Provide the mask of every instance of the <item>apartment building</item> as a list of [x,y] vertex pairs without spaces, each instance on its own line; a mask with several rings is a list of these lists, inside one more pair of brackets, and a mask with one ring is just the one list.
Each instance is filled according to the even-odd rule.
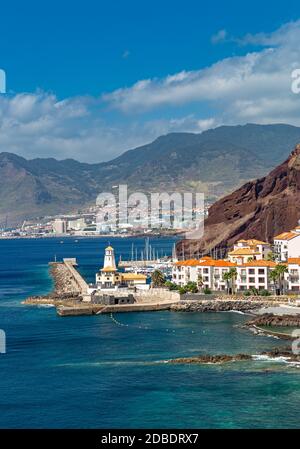
[[300,226],[297,226],[296,228],[290,231],[281,233],[281,234],[274,237],[274,252],[277,261],[282,262],[287,262],[289,258],[295,258],[300,257]]
[[269,243],[254,239],[250,239],[248,240],[239,240],[234,246],[233,250],[228,253],[228,257],[231,262],[235,262],[238,264],[242,264],[247,262],[251,260],[259,260],[266,259],[268,255],[272,250],[271,246]]
[[216,260],[209,258],[202,260],[191,260],[176,262],[173,267],[172,281],[178,285],[183,286],[190,282],[196,282],[204,288],[208,288],[214,291],[226,291],[227,285],[223,275],[228,272],[231,268],[235,268],[237,273],[234,283],[234,289],[237,291],[245,291],[254,288],[258,290],[272,290],[274,287],[270,279],[270,271],[276,267],[276,263],[272,261],[263,260],[253,260],[240,265],[228,260]]
[[294,292],[292,291],[299,292],[300,290],[300,259],[299,257],[297,258],[289,258],[288,261],[288,273],[285,273],[285,281],[286,285],[285,286],[289,291]]
[[273,290],[274,286],[270,278],[270,272],[275,268],[277,264],[275,262],[261,259],[263,260],[253,260],[246,263],[237,267],[237,271],[236,288],[239,291],[245,291],[254,288],[258,290]]

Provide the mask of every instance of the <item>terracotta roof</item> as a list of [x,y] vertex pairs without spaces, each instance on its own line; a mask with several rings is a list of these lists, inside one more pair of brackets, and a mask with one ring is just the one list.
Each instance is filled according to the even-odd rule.
[[249,248],[238,248],[228,253],[230,255],[252,255],[261,254],[253,249]]
[[174,263],[175,266],[197,266],[203,262],[207,260],[208,261],[212,260],[212,258],[208,257],[204,257],[199,260],[197,259],[191,259],[183,261],[179,261]]
[[268,242],[263,241],[254,239],[251,239],[247,241],[250,245],[268,245]]
[[265,260],[252,260],[254,261],[250,261],[243,264],[243,266],[266,267],[276,267],[277,265],[277,263],[273,261]]
[[254,239],[250,239],[246,240],[242,239],[243,240],[240,240],[236,243],[246,243],[250,246],[260,245],[265,244],[263,245],[268,245],[268,243],[266,242]]
[[288,258],[288,264],[295,264],[300,265],[300,257],[296,258]]
[[291,231],[289,232],[284,232],[274,237],[274,240],[290,240],[296,237],[298,236],[296,235],[300,235],[300,234]]
[[219,260],[209,260],[199,263],[199,266],[205,267],[209,266],[220,267],[236,267],[237,265],[236,263],[225,260],[217,259]]

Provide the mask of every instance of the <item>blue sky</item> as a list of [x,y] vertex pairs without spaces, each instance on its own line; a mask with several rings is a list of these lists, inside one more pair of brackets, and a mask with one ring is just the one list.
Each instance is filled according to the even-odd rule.
[[0,67],[6,71],[8,95],[0,97],[0,151],[10,151],[29,157],[71,157],[92,162],[110,159],[127,149],[145,143],[161,134],[177,131],[200,132],[204,129],[224,124],[282,122],[300,124],[298,118],[300,97],[291,94],[289,87],[291,70],[300,66],[299,40],[300,36],[300,6],[298,1],[280,2],[253,1],[247,5],[239,1],[211,2],[164,0],[141,1],[129,0],[71,2],[62,0],[42,3],[35,1],[12,1],[1,5],[0,30]]

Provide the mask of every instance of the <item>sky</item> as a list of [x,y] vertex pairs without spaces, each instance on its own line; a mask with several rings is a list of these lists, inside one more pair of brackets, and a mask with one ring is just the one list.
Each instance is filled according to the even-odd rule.
[[249,123],[288,123],[300,126],[300,96],[291,91],[291,72],[300,67],[300,3],[296,1],[253,1],[248,3],[216,0],[212,2],[167,0],[138,1],[134,0],[94,1],[12,1],[1,4],[0,27],[0,69],[6,70],[7,94],[0,94],[0,151],[12,152],[28,158],[40,157],[71,158],[87,162],[98,162],[110,160],[127,150],[149,142],[161,135],[171,132],[199,132],[219,126]]

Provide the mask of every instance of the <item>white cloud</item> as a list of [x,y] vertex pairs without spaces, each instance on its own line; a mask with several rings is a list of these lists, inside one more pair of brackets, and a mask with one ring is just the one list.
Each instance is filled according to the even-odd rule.
[[54,95],[39,92],[35,94],[19,94],[15,96],[0,96],[0,151],[13,152],[28,158],[38,157],[73,158],[83,161],[92,162],[97,162],[109,160],[117,156],[124,151],[149,142],[162,134],[175,131],[199,132],[206,128],[207,123],[213,123],[204,119],[203,123],[192,115],[177,119],[153,119],[142,123],[138,120],[133,120],[128,124],[122,123],[112,124],[102,118],[102,105],[99,100],[89,97],[75,97],[67,100],[59,101]]
[[217,33],[212,36],[211,41],[214,45],[215,44],[222,42],[225,42],[227,38],[228,34],[226,30],[224,29],[222,29],[217,32]]
[[[12,95],[0,95],[0,151],[9,151],[28,157],[55,157],[60,159],[70,157],[83,161],[96,162],[111,159],[126,150],[147,143],[160,135],[170,132],[198,132],[223,124],[240,124],[248,122],[263,123],[273,123],[284,122],[300,126],[300,95],[296,95],[291,92],[291,71],[300,66],[300,21],[285,24],[273,33],[261,33],[254,35],[247,35],[239,39],[231,38],[225,30],[219,31],[214,39],[215,43],[230,39],[241,44],[261,46],[261,50],[250,52],[242,56],[227,58],[201,70],[188,71],[184,70],[166,77],[141,80],[130,87],[122,88],[106,94],[100,98],[88,97],[75,97],[59,101],[55,95],[41,92]],[[107,105],[113,110],[107,111]]]
[[[300,20],[286,24],[272,33],[266,34],[248,35],[235,41],[245,44],[253,44],[263,46],[260,51],[249,52],[245,55],[227,58],[201,70],[179,72],[160,79],[149,79],[139,81],[131,87],[116,90],[103,96],[104,100],[113,107],[124,112],[141,111],[159,108],[163,106],[176,107],[193,103],[203,104],[215,108],[218,121],[238,123],[248,120],[259,122],[265,122],[266,116],[272,122],[280,119],[300,125],[300,96],[291,94],[291,72],[296,67],[300,67]],[[213,37],[215,42],[227,39],[227,33],[222,29]],[[269,110],[269,106],[276,99],[279,110]]]

